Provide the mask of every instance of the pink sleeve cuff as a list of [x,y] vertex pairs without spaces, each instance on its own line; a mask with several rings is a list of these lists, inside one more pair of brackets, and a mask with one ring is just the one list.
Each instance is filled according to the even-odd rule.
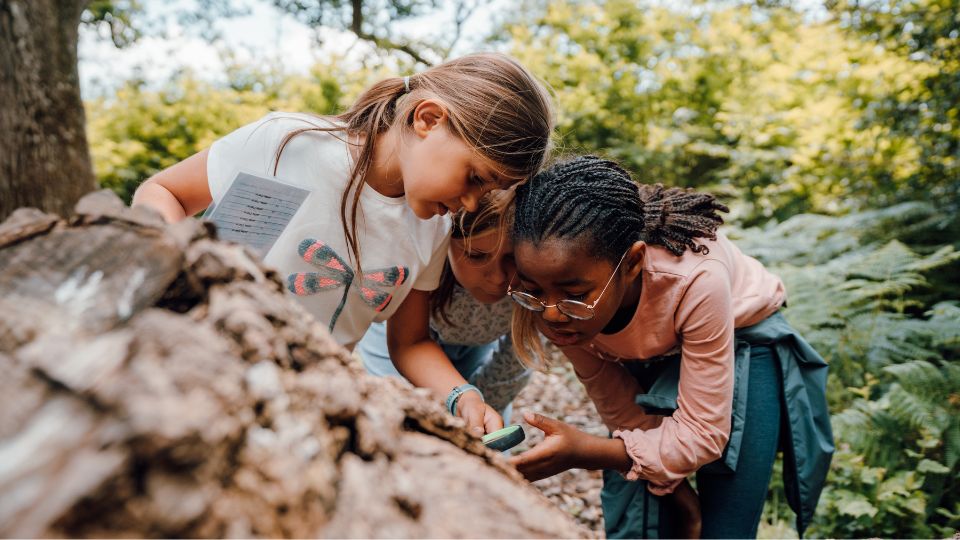
[[[653,495],[662,496],[672,493],[684,478],[654,480],[648,477],[653,470],[645,471],[645,467],[640,461],[640,456],[644,453],[638,448],[648,443],[642,433],[636,433],[640,430],[616,430],[611,434],[615,438],[619,438],[624,441],[625,448],[630,456],[633,464],[629,470],[622,474],[629,481],[637,481],[643,479],[648,480],[648,489]],[[651,466],[646,469],[653,469]]]
[[634,448],[637,443],[635,435],[631,430],[615,430],[612,434],[612,438],[620,438],[624,443],[627,452],[633,463],[632,467],[624,474],[625,479],[629,481],[635,481],[640,480],[644,468],[639,461],[637,457],[637,453]]

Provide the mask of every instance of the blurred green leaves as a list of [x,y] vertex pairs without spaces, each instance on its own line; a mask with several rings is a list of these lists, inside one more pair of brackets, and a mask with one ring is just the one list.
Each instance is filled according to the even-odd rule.
[[342,109],[345,89],[354,91],[366,85],[368,73],[362,73],[360,78],[339,78],[339,73],[318,65],[309,76],[271,76],[265,73],[242,70],[231,72],[231,87],[219,88],[198,80],[190,74],[184,74],[161,91],[147,90],[132,84],[121,89],[111,98],[87,102],[88,138],[96,172],[102,186],[112,189],[128,202],[139,184],[153,174],[209,146],[217,139],[273,110],[309,112],[317,114],[330,114]]
[[[609,0],[605,2],[552,2],[542,6],[530,2],[532,15],[503,30],[513,53],[547,79],[556,91],[560,107],[561,145],[571,152],[599,152],[620,160],[643,182],[663,182],[669,185],[727,187],[751,206],[743,217],[752,224],[805,212],[843,212],[916,199],[931,191],[953,196],[957,182],[952,158],[941,159],[939,169],[926,166],[925,156],[941,155],[938,146],[891,120],[891,99],[907,111],[931,95],[928,82],[942,76],[944,62],[918,60],[896,47],[887,48],[849,28],[831,11],[818,17],[786,7],[765,7],[741,3],[693,3],[679,7],[665,7],[662,3]],[[939,127],[960,134],[960,124],[955,120]]]

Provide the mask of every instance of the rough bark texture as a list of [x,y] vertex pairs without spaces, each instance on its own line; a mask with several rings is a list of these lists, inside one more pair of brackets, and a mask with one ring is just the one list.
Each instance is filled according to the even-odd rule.
[[191,219],[165,229],[153,213],[127,209],[112,193],[99,192],[83,198],[69,222],[35,210],[20,209],[0,227],[0,421],[0,536],[135,537],[581,537],[587,534],[522,479],[501,457],[462,430],[462,422],[447,415],[437,398],[388,378],[372,378],[283,292],[280,280],[242,248],[215,241],[204,224]]
[[84,111],[81,99],[77,67],[78,25],[86,0],[0,0],[0,220],[5,219],[15,209],[22,206],[32,206],[66,216],[81,196],[96,188],[86,139]]

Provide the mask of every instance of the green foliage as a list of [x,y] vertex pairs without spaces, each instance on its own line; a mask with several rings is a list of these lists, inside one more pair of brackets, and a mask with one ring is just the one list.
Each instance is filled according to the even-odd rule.
[[771,221],[760,227],[734,230],[730,235],[742,249],[766,264],[799,266],[824,264],[842,255],[862,249],[868,249],[899,239],[919,250],[929,251],[957,240],[959,221],[955,215],[945,214],[932,204],[920,202],[908,202],[889,207],[865,211],[842,216],[831,216],[807,214],[798,215],[781,222]]
[[[757,257],[784,279],[789,295],[786,317],[831,364],[828,397],[838,449],[810,535],[828,537],[922,537],[952,535],[960,492],[960,311],[956,287],[931,287],[931,279],[957,282],[960,254],[952,245],[934,245],[929,240],[943,237],[939,232],[955,228],[956,216],[944,216],[930,204],[914,202],[840,217],[801,215],[767,227],[729,231],[743,250]],[[783,515],[782,488],[773,484],[767,516]],[[899,239],[924,239],[910,247]]]
[[[282,14],[295,18],[313,29],[331,29],[341,32],[350,32],[382,53],[400,53],[408,61],[428,65],[448,56],[461,35],[464,21],[486,0],[455,0],[442,3],[434,0],[256,0],[262,4],[270,4]],[[217,23],[227,18],[250,15],[251,3],[232,0],[195,0],[177,3],[176,13],[147,9],[149,4],[140,0],[90,0],[81,16],[82,24],[95,28],[103,38],[109,37],[117,48],[129,46],[144,36],[168,36],[174,22],[178,30],[185,30],[211,43],[221,37],[221,28]],[[449,24],[434,25],[430,36],[426,36],[422,27],[415,32],[400,32],[401,22],[440,11],[453,13]]]
[[346,90],[364,86],[362,82],[337,77],[332,70],[319,65],[309,78],[260,73],[237,69],[232,72],[232,89],[217,88],[186,75],[174,81],[163,91],[149,91],[129,84],[109,100],[103,99],[87,103],[88,137],[95,170],[101,186],[112,189],[128,202],[141,182],[150,176],[210,146],[216,139],[272,110],[279,110],[331,114],[343,109]]
[[917,64],[923,64],[932,68],[917,82],[913,92],[894,92],[875,103],[863,104],[864,124],[889,126],[892,131],[912,139],[919,150],[915,172],[897,196],[903,198],[933,197],[960,200],[960,83],[960,4],[954,0],[915,0],[866,2],[854,0],[830,0],[827,4],[837,16],[842,26],[861,36],[868,43],[882,43],[884,47]]
[[925,522],[928,497],[922,490],[926,476],[923,472],[906,470],[892,471],[882,467],[871,467],[865,464],[864,457],[843,446],[835,455],[832,465],[829,488],[823,494],[818,511],[817,519],[811,531],[812,535],[842,538],[851,538],[875,536],[892,538],[913,537],[932,537],[932,528]]
[[230,0],[192,0],[192,2],[179,2],[177,14],[173,17],[162,15],[147,9],[148,2],[141,0],[91,0],[86,5],[81,15],[81,24],[95,28],[101,36],[110,38],[115,46],[119,48],[130,46],[145,35],[154,36],[167,36],[169,23],[176,19],[181,28],[185,28],[210,41],[219,36],[215,22],[227,17],[233,17],[245,14],[246,10]]
[[117,47],[121,47],[129,45],[141,36],[142,32],[133,22],[142,12],[142,5],[136,0],[91,0],[81,16],[82,23],[90,26],[103,28]]
[[[931,96],[924,84],[947,67],[955,76],[959,70],[940,62],[913,59],[896,49],[885,49],[847,29],[839,15],[819,21],[789,7],[752,5],[744,3],[698,3],[669,9],[665,3],[609,0],[602,2],[530,2],[529,14],[505,31],[516,55],[546,78],[556,90],[561,112],[562,145],[569,150],[602,153],[622,161],[641,181],[686,186],[728,186],[750,206],[742,218],[752,224],[811,211],[833,213],[886,205],[929,188],[943,194],[958,184],[952,168],[924,169],[925,144],[912,132],[887,125],[880,110],[895,95],[896,106],[922,103]],[[951,111],[937,129],[960,130],[960,124]],[[954,146],[941,163],[956,163]]]
[[[415,61],[430,65],[429,56],[445,57],[450,51],[439,43],[439,36],[434,36],[430,39],[416,38],[398,33],[399,22],[427,14],[437,9],[439,3],[435,0],[366,0],[350,2],[339,0],[269,0],[273,5],[311,27],[328,27],[351,31],[358,37],[385,51],[397,51],[405,54]],[[457,0],[458,10],[469,8],[470,0]]]

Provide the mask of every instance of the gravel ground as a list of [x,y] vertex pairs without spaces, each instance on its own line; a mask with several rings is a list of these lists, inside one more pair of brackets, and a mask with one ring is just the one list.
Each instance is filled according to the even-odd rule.
[[[531,427],[521,420],[523,412],[531,411],[564,421],[584,431],[605,437],[608,431],[602,424],[595,408],[567,362],[544,373],[536,372],[529,383],[514,402],[513,423],[522,423],[527,434],[526,440],[515,448],[518,453],[543,440],[543,433],[539,429]],[[600,492],[602,485],[601,472],[574,469],[539,481],[533,484],[548,498],[571,515],[584,527],[594,533],[594,538],[604,538],[602,515],[600,504]]]

